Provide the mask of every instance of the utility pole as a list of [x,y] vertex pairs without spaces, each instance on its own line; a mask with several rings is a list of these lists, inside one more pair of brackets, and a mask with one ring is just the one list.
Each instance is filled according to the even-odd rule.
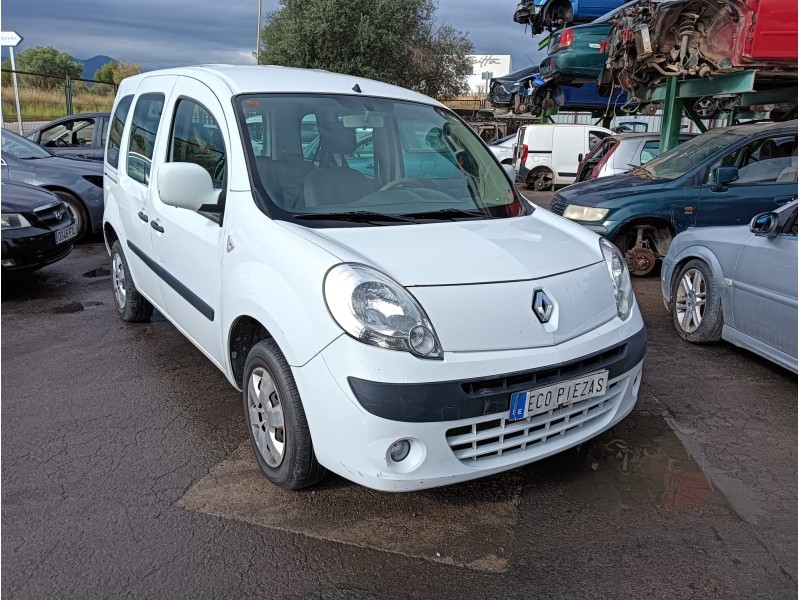
[[263,0],[258,0],[258,25],[257,32],[256,55],[256,64],[260,64],[259,60],[260,58],[260,46],[261,36],[262,14],[262,4]]

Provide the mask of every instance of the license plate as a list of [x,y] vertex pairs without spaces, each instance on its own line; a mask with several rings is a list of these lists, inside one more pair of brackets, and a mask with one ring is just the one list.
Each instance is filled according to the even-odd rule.
[[55,231],[55,239],[57,245],[77,236],[77,223],[70,226],[61,230]]
[[509,417],[510,421],[518,420],[546,412],[556,408],[563,407],[582,400],[606,394],[608,381],[608,371],[604,370],[577,378],[523,392],[512,393]]

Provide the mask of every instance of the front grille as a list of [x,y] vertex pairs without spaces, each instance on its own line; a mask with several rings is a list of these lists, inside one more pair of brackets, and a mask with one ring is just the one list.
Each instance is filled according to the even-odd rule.
[[562,216],[567,204],[560,194],[556,193],[553,197],[549,206],[549,210],[555,214]]
[[496,378],[472,380],[461,384],[462,389],[468,396],[484,396],[490,394],[502,393],[510,396],[511,392],[524,390],[575,377],[592,372],[608,368],[625,355],[628,344],[622,344],[610,349],[553,367],[512,374]]
[[[60,203],[44,208],[37,209],[34,214],[37,220],[42,224],[48,227],[52,227],[69,221],[70,217],[69,213],[65,204]],[[61,216],[58,220],[55,216],[55,212],[59,212]]]
[[469,424],[449,429],[446,433],[446,439],[456,458],[467,466],[475,466],[484,461],[511,454],[520,454],[521,459],[527,454],[533,455],[541,453],[556,445],[569,447],[571,439],[582,437],[599,430],[615,412],[627,386],[626,379],[610,384],[607,395],[587,399],[562,408],[516,421],[510,421],[505,414],[478,419]]

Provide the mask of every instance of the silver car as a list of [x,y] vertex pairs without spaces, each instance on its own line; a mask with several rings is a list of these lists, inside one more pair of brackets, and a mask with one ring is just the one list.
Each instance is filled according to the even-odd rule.
[[[575,181],[577,182],[625,173],[636,167],[643,165],[659,155],[660,132],[646,132],[644,133],[624,133],[612,135],[604,138],[590,149],[585,157],[579,157],[580,163]],[[693,138],[694,134],[684,134],[679,135],[679,144]]]
[[798,246],[797,199],[770,212],[756,215],[748,226],[695,228],[679,234],[674,238],[662,266],[661,285],[665,304],[672,314],[674,326],[681,338],[694,343],[711,343],[723,339],[754,352],[796,373],[798,340]]

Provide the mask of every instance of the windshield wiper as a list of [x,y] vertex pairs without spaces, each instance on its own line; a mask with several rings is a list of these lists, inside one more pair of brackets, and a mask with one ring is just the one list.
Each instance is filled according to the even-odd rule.
[[292,215],[295,220],[334,220],[349,221],[371,223],[392,223],[396,222],[415,223],[415,220],[404,216],[387,214],[368,211],[347,211],[349,212],[329,213],[304,213]]
[[402,215],[412,220],[419,219],[435,219],[439,218],[452,220],[460,217],[481,218],[485,218],[488,216],[482,211],[472,211],[464,209],[452,208],[438,210],[418,213],[413,213]]
[[633,174],[637,172],[641,172],[645,174],[647,178],[653,178],[653,174],[647,169],[643,166],[639,165],[634,165],[629,163],[628,167],[629,166],[633,168],[629,172],[629,174]]

